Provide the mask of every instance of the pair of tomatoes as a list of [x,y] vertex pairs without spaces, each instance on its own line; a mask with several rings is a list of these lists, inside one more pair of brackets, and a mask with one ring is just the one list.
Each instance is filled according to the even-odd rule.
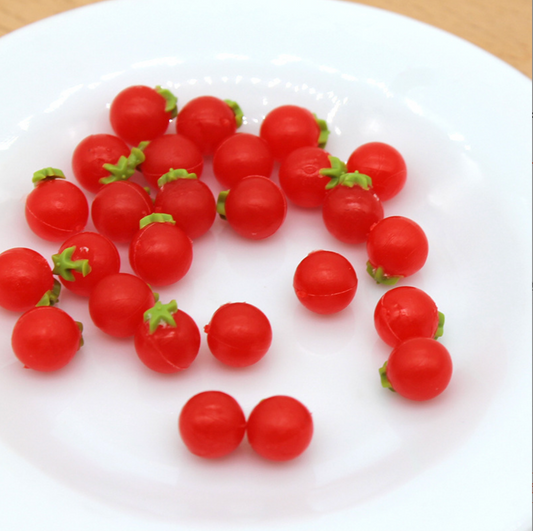
[[252,449],[264,458],[275,461],[286,461],[294,459],[303,453],[310,444],[313,433],[313,420],[310,412],[301,402],[290,396],[276,395],[263,400],[255,406],[247,420],[240,405],[232,396],[220,391],[207,391],[198,394],[189,399],[182,409],[178,421],[179,431],[183,441],[190,452],[200,457],[212,459],[226,456],[233,452],[240,445],[246,434]]

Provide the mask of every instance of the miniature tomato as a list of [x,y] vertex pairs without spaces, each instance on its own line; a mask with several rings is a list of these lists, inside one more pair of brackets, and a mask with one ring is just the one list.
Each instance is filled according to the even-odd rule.
[[154,204],[147,191],[137,183],[129,181],[118,181],[107,184],[101,188],[94,198],[91,207],[91,217],[96,230],[116,243],[123,243],[130,242],[133,236],[138,231],[140,219],[154,212]]
[[188,368],[197,357],[200,347],[201,340],[199,328],[191,317],[186,313],[178,309],[175,299],[166,305],[158,302],[144,313],[144,322],[137,330],[134,337],[135,350],[140,360],[149,368],[154,371],[167,374],[175,373]]
[[371,230],[367,239],[367,250],[369,259],[367,263],[367,271],[379,284],[394,285],[401,278],[409,276],[420,270],[426,262],[428,254],[428,240],[422,228],[413,220],[400,216],[392,216],[381,219]]
[[223,457],[234,451],[241,443],[245,435],[246,423],[244,412],[238,402],[228,394],[218,391],[206,391],[196,395],[189,399],[182,409],[179,418],[178,424],[179,432],[184,443],[190,452],[197,456],[210,459]]
[[196,144],[205,155],[212,155],[221,142],[236,132],[237,128],[242,125],[243,113],[236,102],[229,100],[223,100],[213,96],[200,96],[191,100],[180,109],[176,124],[176,132],[189,138]]
[[425,401],[436,397],[446,389],[451,379],[453,368],[452,360],[448,351],[441,343],[430,338],[414,338],[406,341],[397,346],[391,353],[387,361],[380,370],[382,385],[404,397],[416,401]]
[[357,291],[358,279],[355,270],[349,261],[339,253],[323,250],[319,250],[311,253],[301,261],[296,270],[293,281],[293,287],[299,301],[308,309],[319,314],[333,314],[345,309],[353,300]]
[[246,367],[254,364],[264,357],[272,344],[272,330],[269,320],[263,312],[251,304],[243,303],[228,303],[222,306],[214,313],[209,324],[205,326],[204,330],[207,334],[207,340],[210,351],[218,360],[232,367]]
[[216,201],[210,188],[197,178],[196,174],[192,174],[183,169],[176,169],[162,176],[158,181],[159,190],[154,203],[154,209],[156,213],[166,213],[172,216],[177,225],[192,239],[196,239],[206,233],[212,226],[216,217]]
[[134,85],[122,90],[112,101],[109,114],[111,126],[117,135],[131,145],[137,145],[141,142],[153,140],[166,132],[170,121],[177,115],[177,98],[167,89],[163,89],[159,86],[153,88],[142,85]]
[[177,227],[171,215],[155,213],[140,220],[140,230],[133,236],[129,249],[129,262],[134,272],[148,284],[159,286],[170,285],[183,278],[190,268],[193,257],[193,249],[191,240],[182,229]]
[[78,144],[73,153],[72,160],[72,167],[74,175],[83,188],[94,193],[98,192],[105,184],[116,181],[126,180],[134,174],[137,167],[144,159],[143,150],[147,143],[141,143],[139,147],[130,149],[124,141],[116,136],[108,134],[95,134],[85,138]]
[[314,429],[312,416],[308,409],[299,401],[289,396],[278,395],[262,400],[252,411],[248,418],[246,431],[248,440],[252,448],[261,456],[272,461],[288,461],[300,456],[308,447],[312,439]]
[[305,108],[294,105],[284,105],[271,110],[265,117],[260,128],[260,135],[268,144],[275,159],[281,161],[291,152],[300,147],[309,146],[325,148],[329,132],[325,121],[317,119],[315,115]]
[[84,193],[74,184],[66,180],[62,171],[54,168],[47,168],[34,173],[33,180],[35,186],[31,193],[26,197],[25,214],[28,225],[35,234],[48,241],[62,241],[71,235],[81,231],[85,228],[89,215],[89,205]]
[[12,348],[16,356],[26,367],[39,371],[48,372],[60,369],[70,362],[82,344],[82,326],[74,320],[64,311],[56,307],[40,306],[29,310],[22,315],[15,324],[12,334]]
[[374,321],[376,330],[381,339],[391,347],[396,347],[402,342],[417,337],[423,337],[436,339],[443,335],[444,315],[438,311],[436,304],[430,296],[422,290],[411,286],[404,286],[391,289],[383,295],[376,306],[374,313]]
[[61,287],[55,280],[49,263],[41,254],[31,249],[19,247],[6,250],[0,254],[0,306],[8,310],[16,312],[24,312],[39,304],[47,305],[57,301]]
[[134,275],[127,273],[116,273],[105,277],[94,287],[89,298],[89,312],[94,325],[108,335],[121,338],[133,336],[143,321],[144,312],[155,305],[154,294],[146,282]]
[[282,225],[285,219],[287,211],[287,203],[281,188],[269,178],[262,176],[248,176],[240,181],[229,191],[220,192],[217,204],[217,210],[223,219],[227,220],[230,226],[240,235],[246,238],[254,240],[264,239],[273,235]]
[[332,177],[337,177],[346,172],[346,166],[336,157],[332,156],[321,148],[313,146],[306,146],[292,151],[281,163],[279,169],[279,182],[282,189],[290,201],[296,205],[306,208],[315,208],[321,206],[327,193],[327,187]]
[[358,172],[369,175],[372,179],[373,189],[376,194],[382,201],[386,201],[397,195],[404,187],[407,177],[407,170],[405,161],[399,151],[393,147],[383,142],[370,142],[359,147],[351,154],[347,162],[348,172]]
[[158,189],[158,180],[165,174],[174,169],[185,169],[187,172],[196,174],[200,178],[203,171],[204,163],[202,154],[199,148],[189,139],[183,135],[173,134],[166,134],[152,141],[144,150],[145,159],[140,168],[142,173],[150,185]]
[[323,203],[322,216],[327,230],[336,238],[344,243],[357,244],[365,242],[372,227],[384,217],[384,210],[380,200],[371,187],[371,179],[367,176],[356,172],[342,174],[338,180],[333,180],[327,185],[328,191]]
[[115,245],[107,237],[95,232],[81,232],[70,237],[62,244],[57,254],[51,256],[54,266],[53,273],[59,276],[60,280],[64,287],[80,296],[88,297],[98,282],[107,275],[118,273],[120,269],[120,255]]
[[274,165],[274,159],[268,144],[259,136],[247,133],[236,133],[221,143],[215,152],[213,158],[213,171],[217,180],[225,187],[231,188],[239,181],[245,177],[252,175],[258,175],[270,177],[273,171]]

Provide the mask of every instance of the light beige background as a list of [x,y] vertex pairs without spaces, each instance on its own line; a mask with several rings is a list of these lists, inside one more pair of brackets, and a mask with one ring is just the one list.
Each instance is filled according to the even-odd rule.
[[[530,78],[532,74],[532,0],[360,0],[359,3],[381,8],[408,16],[445,30],[461,37],[477,45],[510,64]],[[40,19],[77,7],[105,0],[0,0],[0,36]]]

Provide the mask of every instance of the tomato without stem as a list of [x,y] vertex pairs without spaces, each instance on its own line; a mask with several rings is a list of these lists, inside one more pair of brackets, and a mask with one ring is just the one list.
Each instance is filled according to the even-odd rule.
[[387,388],[410,400],[419,401],[424,401],[432,399],[441,394],[448,386],[452,376],[453,366],[451,357],[447,349],[439,342],[429,338],[414,338],[406,341],[397,346],[391,353],[388,360],[380,370],[381,379],[383,387]]
[[68,238],[61,246],[57,254],[51,256],[54,266],[53,273],[59,276],[60,280],[64,287],[80,296],[88,297],[98,282],[107,275],[118,273],[120,269],[120,255],[115,245],[107,237],[95,232],[82,232]]
[[216,201],[210,188],[197,178],[196,174],[191,174],[181,168],[163,175],[158,182],[160,188],[155,199],[154,206],[155,213],[166,213],[172,216],[177,225],[192,239],[196,239],[206,233],[212,226],[216,217]]
[[178,308],[175,299],[166,305],[158,302],[144,313],[144,322],[137,330],[134,337],[135,350],[139,358],[147,367],[156,372],[168,374],[175,373],[188,368],[197,357],[200,347],[201,340],[199,328],[189,315]]
[[260,129],[260,135],[268,144],[276,160],[281,161],[293,151],[303,146],[325,147],[329,133],[326,121],[317,119],[315,115],[305,108],[294,105],[283,105],[272,110],[265,116]]
[[414,274],[422,268],[426,262],[429,250],[427,237],[421,227],[411,219],[400,216],[390,216],[379,221],[371,230],[367,239],[367,250],[369,259],[367,265],[367,272],[379,283],[393,285],[400,279]]
[[212,459],[223,457],[233,452],[241,443],[245,435],[246,421],[245,416],[240,405],[234,398],[227,394],[219,391],[206,391],[196,395],[189,399],[180,412],[178,427],[182,440],[190,452],[200,457]]
[[374,313],[374,321],[376,330],[381,339],[390,346],[395,347],[404,341],[417,337],[423,337],[435,339],[443,335],[444,315],[438,311],[437,306],[431,297],[421,289],[409,286],[392,288],[383,295],[376,306]]
[[235,133],[242,123],[242,111],[236,103],[230,100],[225,100],[212,96],[201,96],[191,100],[183,106],[178,115],[176,126],[176,132],[190,138],[200,149],[204,155],[212,155],[220,144],[227,138]]
[[250,444],[255,451],[264,458],[274,461],[288,461],[300,456],[308,447],[312,439],[314,427],[311,413],[300,401],[288,396],[278,395],[263,400],[254,408],[249,416],[247,424],[247,437]]
[[235,184],[244,178],[251,175],[259,175],[270,178],[274,167],[274,158],[266,141],[259,136],[247,133],[236,133],[222,142],[216,150],[213,157],[213,171],[218,181],[224,186],[231,189]]
[[131,145],[136,145],[143,141],[150,141],[164,134],[168,130],[169,122],[177,115],[177,98],[167,89],[163,89],[159,86],[153,88],[142,85],[135,85],[122,90],[112,101],[109,114],[111,126],[117,135]]
[[30,229],[38,236],[49,241],[62,241],[71,235],[81,231],[85,228],[89,215],[89,206],[86,197],[79,187],[71,182],[66,180],[61,170],[50,168],[46,168],[34,173],[33,181],[35,186],[32,192],[27,196],[25,206],[25,216]]
[[270,323],[266,315],[256,307],[250,304],[242,302],[240,303],[228,303],[222,306],[214,313],[209,324],[205,326],[204,330],[207,334],[207,340],[210,351],[221,362],[233,367],[246,367],[256,363],[265,356],[271,346],[273,334]]
[[286,218],[287,208],[287,202],[283,193],[279,186],[267,177],[259,176],[248,176],[237,183],[231,190],[220,193],[217,204],[217,210],[222,218],[227,220],[231,227],[240,235],[248,239],[257,240],[268,238],[278,231]]
[[293,281],[293,287],[299,301],[308,309],[319,314],[334,314],[346,308],[353,300],[357,291],[358,279],[354,268],[346,258],[338,253],[330,251],[320,250],[311,253],[299,263],[296,269]]
[[134,235],[129,248],[129,261],[134,272],[147,283],[158,286],[170,285],[183,278],[190,268],[193,258],[193,249],[191,240],[182,229],[177,226],[170,215],[156,213],[142,219],[140,223],[141,229]]
[[165,174],[174,169],[185,169],[189,173],[195,173],[199,179],[203,173],[204,162],[202,154],[199,148],[188,138],[182,135],[176,134],[166,134],[152,141],[144,150],[145,160],[140,167],[142,173],[151,186],[158,189],[158,180]]
[[129,181],[120,181],[107,184],[96,194],[91,206],[91,217],[96,230],[116,243],[123,243],[130,242],[133,236],[138,231],[140,219],[154,212],[154,204],[147,191],[137,183]]
[[52,270],[47,260],[39,253],[32,249],[19,247],[6,250],[0,254],[0,306],[8,310],[16,312],[24,312],[41,303],[47,305],[57,301],[60,290],[54,281]]
[[44,372],[51,372],[62,368],[70,362],[82,344],[82,328],[80,324],[73,320],[71,316],[57,307],[41,306],[27,311],[19,318],[14,327],[11,340],[13,350],[17,358],[23,363],[25,367]]
[[154,294],[146,282],[134,275],[127,273],[116,273],[105,277],[94,287],[89,298],[89,312],[92,320],[96,327],[111,336],[122,338],[134,336],[138,328],[143,322],[144,312],[155,305]]
[[407,177],[407,169],[405,161],[399,151],[393,147],[383,142],[370,142],[359,147],[351,154],[347,162],[348,172],[358,172],[369,175],[372,179],[373,189],[377,196],[383,201],[389,200],[398,194],[404,187]]

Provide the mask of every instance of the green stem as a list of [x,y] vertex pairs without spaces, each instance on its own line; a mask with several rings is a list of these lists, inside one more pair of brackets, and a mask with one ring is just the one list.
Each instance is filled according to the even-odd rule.
[[66,179],[65,175],[60,169],[48,167],[49,168],[44,168],[38,171],[34,172],[32,180],[33,184],[36,186],[41,182],[47,179],[55,179],[57,178]]
[[438,338],[443,336],[445,320],[445,315],[441,312],[439,310],[438,314],[439,318],[438,325],[434,339],[438,339]]
[[225,191],[221,191],[218,196],[216,208],[217,212],[220,216],[222,219],[226,220],[226,210],[225,206],[227,198],[227,197],[230,192],[229,190]]
[[388,362],[385,362],[383,366],[379,369],[380,379],[381,377],[381,383],[382,387],[389,389],[390,391],[395,392],[387,376],[386,371]]
[[163,322],[172,327],[176,327],[177,325],[173,316],[178,310],[176,301],[172,300],[169,304],[163,304],[158,301],[153,307],[144,312],[144,321],[149,321],[149,330],[150,334],[153,334],[161,323]]
[[102,178],[98,181],[103,184],[108,184],[112,182],[128,180],[135,172],[138,165],[144,162],[145,160],[144,150],[149,143],[150,142],[141,142],[138,147],[133,147],[128,157],[125,156],[121,156],[115,165],[106,163],[102,167],[109,172],[111,176]]
[[351,188],[356,185],[366,190],[368,190],[372,185],[372,180],[370,176],[360,173],[358,171],[351,173],[343,173],[336,178],[332,179],[325,189],[330,189],[335,187],[339,185],[346,186]]
[[367,271],[370,276],[379,284],[391,286],[396,284],[400,280],[401,276],[389,276],[385,274],[383,268],[380,266],[376,268],[368,261],[367,264]]
[[177,105],[178,99],[169,89],[165,89],[158,85],[155,89],[157,93],[161,95],[166,101],[165,112],[171,113],[171,117],[172,119],[176,117],[178,113],[178,109]]
[[333,182],[338,182],[342,174],[346,173],[347,169],[346,164],[336,157],[330,155],[328,158],[330,162],[330,168],[322,168],[319,172],[320,174],[331,178],[331,179],[325,189],[329,189],[336,185],[332,185]]
[[60,276],[65,280],[70,281],[75,281],[75,277],[72,272],[74,271],[81,273],[84,277],[92,271],[88,259],[72,260],[72,256],[78,247],[73,246],[65,249],[62,253],[52,255],[52,260],[54,265],[53,274]]
[[141,229],[152,223],[170,223],[175,225],[175,221],[172,216],[173,215],[162,213],[154,213],[149,215],[142,218],[139,223],[140,229]]
[[36,305],[37,306],[52,306],[58,302],[61,289],[61,283],[56,279],[54,279],[53,284],[53,288],[47,291]]
[[313,113],[313,114],[318,125],[320,130],[318,141],[318,147],[323,148],[326,146],[330,132],[327,125],[326,121],[317,117],[317,115]]
[[157,184],[161,188],[165,184],[172,182],[179,179],[197,179],[197,174],[193,173],[189,173],[186,169],[175,169],[171,168],[169,172],[163,175],[158,179]]
[[244,115],[242,110],[238,103],[232,100],[227,99],[223,101],[230,106],[230,107],[233,111],[235,115],[235,119],[237,127],[238,129],[242,124]]

